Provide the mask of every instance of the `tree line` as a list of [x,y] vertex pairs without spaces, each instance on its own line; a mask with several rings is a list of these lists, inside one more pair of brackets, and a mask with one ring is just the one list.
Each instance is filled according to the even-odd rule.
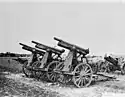
[[31,55],[29,54],[21,54],[15,53],[8,52],[4,53],[0,53],[0,57],[29,57]]

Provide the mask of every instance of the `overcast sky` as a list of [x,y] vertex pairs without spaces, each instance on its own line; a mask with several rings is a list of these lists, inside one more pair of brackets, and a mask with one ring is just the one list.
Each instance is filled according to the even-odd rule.
[[84,48],[89,48],[91,53],[95,54],[99,54],[108,52],[121,53],[125,54],[125,4],[123,3],[81,3],[77,2],[75,3],[71,2],[55,3],[45,3],[41,2],[33,3],[21,3],[17,2],[13,3],[9,3],[5,2],[7,3],[0,3],[0,46],[0,52],[25,52],[18,43],[20,42],[25,43],[29,45],[34,46],[30,41],[35,40],[47,45],[54,46],[56,45],[56,41],[53,40],[53,37],[56,36],[73,44],[79,45],[80,46]]

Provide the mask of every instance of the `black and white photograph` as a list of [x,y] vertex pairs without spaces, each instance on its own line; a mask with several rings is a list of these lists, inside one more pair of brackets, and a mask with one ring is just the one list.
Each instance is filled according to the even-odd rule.
[[125,0],[0,0],[0,97],[125,97],[125,31]]

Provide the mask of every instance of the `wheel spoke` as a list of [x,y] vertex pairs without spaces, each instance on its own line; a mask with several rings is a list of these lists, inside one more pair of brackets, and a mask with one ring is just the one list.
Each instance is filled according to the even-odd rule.
[[76,82],[80,80],[80,77],[76,79]]
[[88,73],[83,76],[93,75],[92,74],[92,73]]
[[52,80],[55,81],[55,74],[52,75]]
[[85,67],[84,71],[87,72],[88,67],[84,66]]
[[89,68],[86,72],[87,73],[91,71]]
[[54,82],[56,79],[56,75],[54,73],[54,77],[53,75],[54,78]]
[[80,79],[75,82],[80,86],[81,81],[81,77]]
[[53,81],[54,76],[52,74],[51,78]]
[[51,73],[50,76],[51,79],[53,77],[53,73]]
[[80,78],[80,75],[76,76],[74,77],[76,78]]
[[53,79],[53,74],[51,74],[50,77],[50,79],[54,80]]
[[81,78],[81,86],[83,86],[83,80]]
[[84,77],[83,79],[82,77],[84,85],[86,85],[86,81]]

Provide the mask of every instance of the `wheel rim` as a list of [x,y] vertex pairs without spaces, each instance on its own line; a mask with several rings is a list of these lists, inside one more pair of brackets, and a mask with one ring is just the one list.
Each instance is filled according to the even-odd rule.
[[[44,78],[43,77],[43,73],[40,71],[35,71],[33,70],[34,77],[40,79]],[[37,62],[34,62],[32,66],[33,68],[34,69],[39,68],[41,64],[40,61],[35,61]]]
[[58,61],[54,61],[50,63],[47,68],[48,69],[46,74],[48,79],[48,80],[53,82],[57,81],[57,75],[59,75],[55,72],[54,71],[55,68],[57,71],[57,67],[59,63]]
[[23,72],[26,76],[27,77],[31,77],[32,75],[32,71],[27,69],[28,62],[25,62],[22,68]]
[[92,73],[93,75],[92,69],[89,64],[85,64],[81,63],[75,67],[74,72],[73,81],[76,86],[80,88],[89,86],[91,84],[92,78]]

